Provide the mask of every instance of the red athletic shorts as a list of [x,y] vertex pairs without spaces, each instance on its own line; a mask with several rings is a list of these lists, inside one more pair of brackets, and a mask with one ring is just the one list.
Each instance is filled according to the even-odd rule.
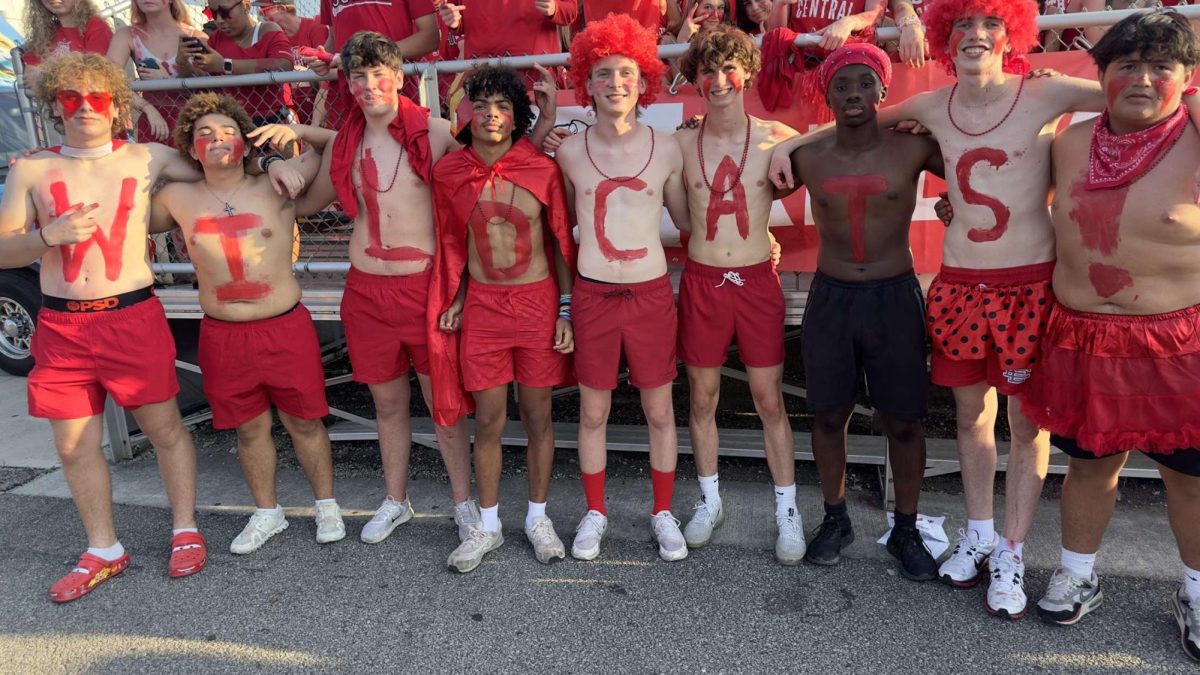
[[555,329],[559,308],[557,282],[552,276],[540,281],[518,285],[504,285],[480,283],[473,280],[469,284],[463,313],[460,358],[464,388],[468,391],[481,391],[513,381],[528,387],[550,387],[564,383],[570,377],[570,362],[567,356],[553,350]]
[[129,409],[170,400],[180,391],[175,368],[176,348],[160,300],[152,297],[123,309],[86,313],[64,312],[42,308],[31,346],[35,365],[28,378],[28,411],[31,416],[52,419],[76,419],[103,413],[106,392],[122,407]]
[[1055,263],[1051,262],[1012,268],[976,270],[943,266],[930,287],[927,304],[927,321],[932,342],[931,377],[934,384],[950,387],[969,386],[985,381],[1005,395],[1019,394],[1038,360],[1039,342],[1055,300],[1050,283]]
[[1122,315],[1083,313],[1059,305],[1052,314],[1041,347],[1042,359],[1025,392],[1021,407],[1034,422],[1058,435],[1075,439],[1079,446],[1098,457],[1131,450],[1169,454],[1181,449],[1200,447],[1200,306],[1157,315]]
[[687,365],[705,368],[717,368],[725,363],[729,346],[736,337],[739,357],[746,367],[769,367],[781,364],[784,360],[783,329],[785,305],[780,278],[770,261],[740,268],[721,268],[701,264],[688,259],[682,274],[679,289],[679,325],[678,348],[680,359]]
[[575,374],[580,384],[594,389],[611,390],[616,388],[620,357],[623,348],[632,385],[641,389],[655,388],[672,382],[676,376],[676,351],[677,315],[672,286],[667,275],[657,279],[633,284],[611,284],[592,281],[579,277],[574,284],[572,306],[575,341]]
[[199,364],[203,373],[203,388],[212,410],[214,429],[235,428],[252,420],[273,406],[294,417],[307,420],[322,418],[329,413],[324,386],[324,373],[316,331],[309,311],[301,304],[284,314],[266,319],[243,322],[220,321],[207,316],[202,319],[199,343]]
[[430,272],[399,276],[385,276],[366,273],[351,267],[346,280],[340,311],[355,382],[367,384],[386,383],[408,375],[410,359],[413,367],[420,374],[429,374],[426,318]]

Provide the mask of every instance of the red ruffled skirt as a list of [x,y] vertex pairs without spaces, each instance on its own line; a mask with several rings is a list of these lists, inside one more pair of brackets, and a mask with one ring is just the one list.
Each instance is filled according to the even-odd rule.
[[1117,315],[1077,312],[1061,306],[1055,306],[1041,344],[1041,359],[1022,398],[1022,409],[1032,420],[1053,433],[1076,439],[1079,446],[1099,456],[1134,450],[1167,454],[1177,450],[1200,446],[1200,305],[1167,313],[1152,315]]

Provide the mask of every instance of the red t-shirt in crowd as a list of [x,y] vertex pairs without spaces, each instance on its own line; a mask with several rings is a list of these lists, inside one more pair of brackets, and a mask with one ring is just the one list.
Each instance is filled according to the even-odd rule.
[[657,34],[666,21],[664,0],[583,0],[583,12],[587,21],[593,21],[601,19],[611,14],[628,14]]
[[832,24],[845,17],[866,11],[866,0],[799,0],[796,4],[789,6],[788,28],[798,33],[812,33]]
[[562,50],[557,26],[572,24],[578,15],[578,6],[574,0],[556,0],[556,11],[552,17],[547,17],[535,8],[532,0],[457,0],[465,6],[460,27],[464,37],[463,48],[463,58],[491,56],[557,53]]
[[[260,33],[257,43],[243,49],[235,40],[218,30],[209,39],[208,46],[222,56],[233,60],[252,59],[285,59],[294,63],[291,44],[285,33],[281,30]],[[286,83],[281,85],[263,85],[233,88],[229,90],[230,94],[241,103],[252,117],[274,117],[280,113],[281,108],[292,106],[291,89]]]
[[329,34],[329,27],[312,18],[300,18],[300,26],[295,35],[290,37],[290,42],[294,48],[306,47],[315,48],[324,48]]
[[46,59],[59,55],[72,52],[87,52],[105,55],[113,36],[113,32],[109,24],[99,17],[91,17],[81,32],[78,28],[68,28],[60,26],[56,31],[50,46],[44,54],[36,54],[32,52],[26,52],[23,58],[24,63],[28,65],[39,65]]
[[320,23],[332,28],[334,39],[334,53],[338,52],[349,38],[359,31],[372,31],[381,33],[397,42],[415,33],[414,20],[435,12],[431,0],[321,0]]

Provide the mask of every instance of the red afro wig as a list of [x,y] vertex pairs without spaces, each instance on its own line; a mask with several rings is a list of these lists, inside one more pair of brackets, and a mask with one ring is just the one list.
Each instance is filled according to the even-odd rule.
[[953,54],[949,51],[949,42],[955,21],[966,16],[980,15],[997,17],[1003,20],[1011,49],[1004,57],[1004,71],[1022,73],[1029,69],[1024,55],[1037,45],[1039,32],[1036,23],[1039,11],[1037,2],[1033,0],[935,0],[925,10],[922,16],[932,59],[942,64],[950,74],[954,74]]
[[592,69],[597,62],[607,57],[617,55],[629,58],[638,64],[641,78],[645,83],[645,92],[639,96],[639,105],[647,106],[653,103],[661,88],[661,82],[666,70],[665,64],[658,58],[655,35],[630,16],[623,14],[614,14],[598,21],[588,21],[585,30],[573,38],[570,53],[570,74],[576,98],[580,105],[589,106],[592,102],[586,86]]

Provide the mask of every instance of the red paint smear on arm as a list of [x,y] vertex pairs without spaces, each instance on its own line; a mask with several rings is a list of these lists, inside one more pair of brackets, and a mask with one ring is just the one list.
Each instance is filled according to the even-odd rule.
[[1011,214],[1008,208],[1000,201],[994,197],[976,192],[970,185],[970,175],[975,164],[985,162],[998,169],[1008,162],[1008,154],[1002,150],[991,148],[975,148],[963,154],[956,167],[956,175],[963,200],[968,204],[984,206],[992,210],[996,220],[995,226],[989,229],[975,228],[968,231],[968,239],[978,243],[996,241],[1007,231]]
[[1120,219],[1128,193],[1128,187],[1098,190],[1086,190],[1086,178],[1082,178],[1072,184],[1070,191],[1070,196],[1074,204],[1069,216],[1079,229],[1083,246],[1088,249],[1097,251],[1104,255],[1111,255],[1116,249],[1120,240],[1119,229]]
[[853,261],[861,263],[867,261],[865,225],[866,225],[867,197],[882,194],[888,190],[888,182],[883,175],[856,175],[831,177],[822,182],[821,189],[827,193],[847,195]]
[[238,214],[230,216],[202,216],[196,219],[195,230],[196,234],[215,234],[219,237],[225,259],[233,281],[215,287],[216,298],[221,302],[255,300],[261,299],[269,295],[272,289],[269,284],[247,280],[245,266],[241,253],[240,240],[245,233],[251,230],[260,228],[262,224],[261,218],[254,214]]
[[[712,183],[709,202],[706,212],[706,241],[713,241],[717,233],[717,222],[722,215],[735,214],[736,225],[743,240],[749,237],[749,218],[744,186],[736,180],[737,167],[729,156],[725,156],[719,164]],[[721,189],[727,190],[723,193],[717,191]],[[727,188],[733,182],[732,189]]]
[[[134,205],[137,182],[135,178],[128,177],[123,179],[117,209],[108,234],[98,228],[89,239],[74,245],[63,245],[59,247],[63,262],[63,277],[66,282],[71,283],[77,280],[81,272],[86,253],[94,245],[100,247],[104,260],[106,278],[110,281],[119,280],[123,266],[123,246],[126,238],[129,215]],[[54,201],[56,214],[62,214],[72,206],[65,183],[56,180],[50,187],[51,196]]]
[[595,235],[602,255],[610,262],[629,261],[637,260],[646,257],[648,253],[648,248],[633,249],[618,249],[608,238],[606,232],[607,199],[612,192],[618,189],[624,188],[636,191],[641,191],[647,189],[647,184],[638,177],[630,180],[620,181],[605,179],[599,183],[595,191],[594,224]]
[[1105,298],[1111,297],[1124,288],[1132,286],[1133,280],[1129,272],[1122,268],[1093,262],[1089,267],[1089,279],[1094,289],[1099,296]]
[[427,261],[432,259],[432,255],[418,248],[405,246],[397,247],[384,247],[382,242],[380,209],[376,190],[372,186],[379,186],[378,170],[371,151],[367,149],[360,163],[360,171],[362,175],[362,192],[367,213],[368,243],[365,254],[378,260],[403,262],[418,261]]

